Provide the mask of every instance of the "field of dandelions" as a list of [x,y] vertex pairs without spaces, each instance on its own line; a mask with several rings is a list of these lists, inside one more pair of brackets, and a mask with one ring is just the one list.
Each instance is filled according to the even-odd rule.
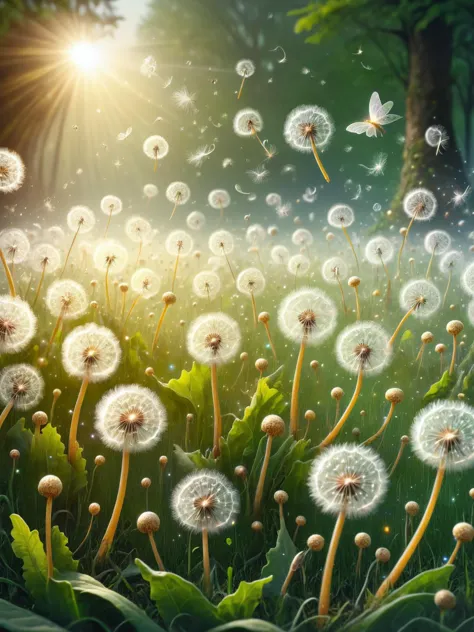
[[[20,227],[1,231],[2,293],[0,297],[0,415],[1,467],[0,627],[5,630],[208,631],[345,630],[349,632],[471,630],[474,626],[473,580],[474,424],[471,329],[474,318],[474,268],[469,247],[454,230],[429,228],[438,210],[434,193],[416,188],[403,200],[407,224],[396,234],[351,238],[358,222],[352,207],[339,203],[327,211],[327,228],[322,235],[298,226],[288,239],[275,227],[246,222],[230,231],[224,221],[231,197],[226,190],[211,191],[208,201],[223,227],[208,232],[204,213],[182,209],[192,194],[184,182],[168,186],[170,229],[158,237],[151,220],[135,213],[116,226],[116,215],[128,213],[117,196],[106,195],[97,211],[78,205],[68,211],[65,225],[25,231]],[[314,129],[324,130],[324,110],[292,112],[284,129],[289,144],[312,152],[325,178],[317,147],[324,143]],[[5,192],[20,187],[24,167],[18,155],[1,149],[0,182]],[[235,132],[259,139],[258,113],[247,109],[236,115]],[[168,151],[164,137],[147,138],[143,150],[156,164]],[[278,207],[282,199],[271,193],[266,203]],[[143,191],[150,200],[157,194],[152,184]]]

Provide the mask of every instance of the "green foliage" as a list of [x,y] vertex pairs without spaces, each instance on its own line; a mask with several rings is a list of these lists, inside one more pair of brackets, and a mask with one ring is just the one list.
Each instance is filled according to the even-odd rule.
[[56,524],[52,529],[51,539],[53,560],[54,568],[61,572],[70,571],[76,571],[78,566],[78,561],[73,559],[73,555],[67,545],[68,543],[68,539],[65,534],[60,531],[59,527]]
[[448,371],[445,371],[439,381],[432,384],[429,390],[425,395],[423,399],[424,404],[429,403],[437,399],[444,399],[448,397],[455,383],[455,376],[453,375],[450,376]]
[[23,519],[18,514],[12,514],[10,517],[13,527],[10,535],[13,539],[12,546],[13,551],[17,558],[21,559],[23,563],[23,577],[27,588],[35,601],[40,601],[45,599],[46,594],[47,572],[47,562],[45,552],[37,530],[31,531]]
[[211,632],[282,632],[281,629],[264,620],[256,619],[246,619],[248,620],[235,621],[217,627],[212,629]]
[[442,589],[447,589],[450,577],[454,569],[454,565],[446,565],[441,567],[422,572],[389,594],[383,601],[384,604],[395,600],[406,595],[425,592],[434,593]]
[[398,632],[406,624],[412,620],[424,615],[428,616],[437,610],[434,601],[434,594],[426,593],[416,593],[403,596],[374,610],[369,610],[357,619],[346,625],[343,629],[344,632]]
[[74,592],[71,585],[68,581],[59,580],[52,578],[48,581],[46,588],[46,596],[49,608],[48,609],[51,617],[58,623],[66,625],[80,618],[80,613]]
[[185,616],[192,618],[193,624],[193,629],[208,630],[222,623],[231,622],[240,618],[250,617],[262,599],[262,591],[264,586],[272,581],[272,577],[266,577],[249,583],[242,580],[236,592],[228,595],[216,606],[209,601],[194,584],[173,573],[155,571],[138,559],[135,562],[139,568],[143,578],[150,584],[151,597],[154,602],[161,617],[167,626],[171,626],[172,622],[178,617]]
[[58,625],[37,614],[8,602],[0,598],[0,628],[6,632],[66,632],[66,629]]
[[266,597],[279,595],[292,561],[298,551],[289,534],[284,520],[280,520],[280,527],[277,538],[276,546],[268,551],[266,555],[267,563],[262,569],[261,574],[262,577],[273,576],[272,582],[265,587],[264,592]]
[[413,338],[413,334],[412,334],[411,330],[407,329],[407,331],[406,329],[401,337],[400,342],[404,342]]

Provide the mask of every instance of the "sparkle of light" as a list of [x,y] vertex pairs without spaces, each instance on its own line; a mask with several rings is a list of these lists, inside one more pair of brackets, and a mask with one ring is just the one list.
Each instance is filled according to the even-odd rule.
[[79,69],[84,72],[92,72],[99,66],[101,57],[99,49],[93,44],[87,41],[81,41],[72,46],[69,51],[69,58],[77,67]]

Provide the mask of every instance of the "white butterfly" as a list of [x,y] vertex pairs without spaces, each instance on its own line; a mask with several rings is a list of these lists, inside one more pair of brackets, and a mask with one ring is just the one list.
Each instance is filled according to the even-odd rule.
[[121,132],[117,135],[117,139],[118,141],[122,141],[126,139],[132,132],[132,127],[128,127],[130,128],[127,128],[126,132]]
[[378,92],[374,92],[371,96],[369,104],[369,118],[361,122],[354,123],[348,126],[345,130],[353,133],[360,134],[366,133],[367,137],[376,137],[378,132],[384,135],[385,131],[383,126],[394,122],[402,118],[401,116],[389,113],[393,106],[393,102],[389,101],[382,105]]

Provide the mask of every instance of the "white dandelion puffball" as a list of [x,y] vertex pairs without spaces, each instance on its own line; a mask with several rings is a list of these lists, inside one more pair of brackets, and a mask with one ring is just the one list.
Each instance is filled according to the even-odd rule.
[[197,231],[201,230],[206,224],[206,220],[205,216],[202,212],[198,211],[193,211],[186,217],[186,224],[188,228],[192,230]]
[[134,242],[138,243],[141,242],[147,242],[151,240],[152,230],[151,224],[146,220],[139,216],[133,216],[127,220],[125,227],[126,236]]
[[240,272],[236,280],[236,287],[239,292],[248,296],[257,296],[263,293],[266,285],[266,281],[262,272],[256,268],[247,268]]
[[122,272],[125,268],[128,262],[128,251],[118,242],[114,240],[104,240],[96,246],[93,256],[94,266],[99,270],[105,270],[110,267],[116,273]]
[[242,59],[237,62],[235,67],[235,71],[239,76],[247,78],[253,75],[255,71],[255,65],[253,61],[249,59]]
[[87,233],[91,231],[95,226],[96,220],[94,212],[86,206],[78,205],[71,208],[67,215],[67,224],[69,229],[74,232]]
[[399,298],[401,308],[406,311],[413,309],[413,315],[420,319],[424,319],[428,318],[438,310],[441,304],[441,296],[439,291],[433,283],[424,279],[408,281],[401,289]]
[[446,130],[443,126],[439,125],[434,125],[427,128],[425,132],[425,142],[431,147],[436,147],[445,145],[449,139]]
[[230,195],[227,190],[223,189],[214,189],[209,193],[208,198],[208,202],[211,207],[215,209],[222,209],[226,208],[230,205],[231,199]]
[[465,292],[474,297],[474,261],[472,263],[468,265],[463,274],[461,278],[462,286]]
[[289,250],[285,246],[281,245],[275,245],[271,250],[271,258],[274,263],[278,265],[287,265],[290,257]]
[[44,386],[44,381],[39,371],[31,365],[27,364],[15,364],[7,367],[0,373],[0,398],[3,404],[7,404],[13,400],[15,408],[19,410],[27,410],[37,405],[41,400],[43,396]]
[[313,237],[310,231],[303,228],[301,228],[294,231],[292,235],[292,243],[297,246],[303,247],[311,245],[313,242]]
[[182,230],[177,230],[171,232],[168,236],[165,243],[165,248],[169,254],[175,256],[179,254],[182,257],[188,256],[191,252],[194,244],[193,240],[189,234]]
[[161,279],[154,271],[148,268],[140,268],[133,274],[130,281],[131,289],[142,297],[146,299],[152,298],[159,293],[161,285]]
[[30,265],[33,271],[40,273],[44,271],[48,274],[55,272],[61,266],[61,258],[60,251],[52,245],[45,243],[36,245],[32,249],[29,258]]
[[447,470],[461,470],[474,466],[474,409],[463,402],[445,400],[434,402],[418,412],[411,427],[411,439],[413,450],[421,461],[437,468],[444,462]]
[[157,186],[153,184],[145,184],[143,188],[143,193],[146,198],[151,199],[157,196],[159,191]]
[[287,143],[295,150],[308,153],[312,151],[311,137],[318,150],[323,150],[328,146],[334,130],[334,126],[330,117],[327,111],[315,105],[303,105],[294,109],[288,114],[284,126],[284,137]]
[[62,362],[67,373],[74,377],[81,378],[87,377],[90,382],[102,382],[109,378],[118,368],[122,356],[119,342],[114,333],[108,328],[99,326],[93,323],[74,328],[65,338],[62,349]]
[[299,276],[304,275],[309,271],[310,267],[310,260],[305,256],[301,254],[298,254],[291,257],[288,262],[288,270],[290,274]]
[[176,521],[180,523],[184,528],[197,533],[205,529],[210,533],[215,533],[233,525],[239,511],[239,493],[228,479],[217,471],[202,469],[187,476],[174,488],[171,500],[173,515]]
[[304,342],[308,345],[315,346],[327,339],[335,330],[337,323],[337,309],[331,298],[324,292],[318,288],[304,288],[291,293],[281,302],[278,312],[278,322],[280,330],[286,338],[298,343]]
[[152,135],[145,140],[143,144],[143,150],[146,156],[154,160],[162,159],[168,154],[169,150],[169,144],[162,136],[158,135]]
[[117,215],[122,211],[123,207],[122,200],[116,196],[112,195],[106,195],[101,199],[100,207],[103,212],[108,215]]
[[0,191],[4,193],[10,193],[19,189],[24,181],[25,173],[25,169],[24,164],[20,156],[15,152],[5,148],[0,148]]
[[192,286],[194,294],[199,298],[212,300],[216,297],[220,290],[221,285],[219,276],[215,272],[209,271],[201,271],[194,277]]
[[394,249],[392,243],[386,238],[382,236],[376,236],[367,242],[365,250],[365,256],[368,262],[373,265],[381,265],[386,264],[392,260],[394,255]]
[[439,262],[439,269],[443,274],[447,274],[451,273],[456,269],[460,267],[462,263],[464,258],[462,252],[455,250],[451,250],[453,251],[446,252],[441,258]]
[[96,409],[95,428],[104,444],[115,451],[142,452],[155,446],[159,441],[167,425],[166,411],[161,401],[153,391],[136,384],[132,384],[118,387],[107,392],[99,402]]
[[233,236],[229,231],[223,230],[217,230],[210,235],[208,243],[209,248],[212,253],[217,256],[221,256],[232,253],[234,246],[234,240]]
[[344,510],[348,517],[357,518],[373,512],[383,500],[388,486],[388,478],[384,462],[373,449],[359,445],[349,444],[342,444],[335,446],[331,446],[314,460],[309,476],[308,483],[311,497],[324,513],[336,515]]
[[348,265],[346,263],[342,258],[338,257],[331,257],[324,262],[321,268],[321,273],[323,278],[327,283],[332,284],[338,284],[339,281],[343,281],[348,277],[349,271]]
[[24,262],[28,257],[30,250],[30,242],[26,234],[23,230],[13,228],[1,231],[0,236],[0,247],[2,250],[8,263],[13,263],[15,264]]
[[188,331],[187,340],[187,347],[190,354],[196,361],[202,364],[210,365],[214,364],[218,365],[227,363],[236,355],[240,347],[241,341],[241,335],[239,325],[235,320],[223,313],[219,312],[205,314],[197,318],[192,322]]
[[265,240],[266,236],[266,232],[264,228],[259,224],[251,224],[246,231],[246,238],[247,242],[254,246],[261,244]]
[[418,221],[428,221],[433,217],[437,209],[437,200],[431,191],[423,188],[418,188],[407,193],[403,200],[403,207],[405,214]]
[[89,305],[89,301],[85,290],[82,285],[75,281],[70,279],[61,279],[53,282],[48,288],[46,295],[46,305],[51,314],[57,318],[60,314],[63,320],[70,320],[79,318],[86,313]]
[[189,199],[191,194],[190,189],[186,183],[177,181],[171,183],[166,190],[166,196],[169,201],[177,205],[183,205],[187,203]]
[[29,304],[17,297],[12,297],[8,295],[0,295],[0,354],[13,354],[23,350],[29,344],[36,333],[37,323],[37,319]]
[[233,127],[234,131],[238,136],[247,137],[260,132],[263,128],[263,120],[260,114],[257,110],[250,108],[246,108],[237,112],[233,121]]
[[426,234],[424,241],[424,246],[426,251],[430,254],[440,255],[445,253],[449,248],[451,244],[451,238],[449,234],[445,231],[441,230],[433,230]]
[[375,375],[381,373],[390,363],[392,359],[392,350],[389,344],[390,336],[382,326],[372,321],[360,321],[344,328],[338,335],[335,348],[337,360],[342,367],[350,373],[357,374],[362,370],[365,375]]
[[282,203],[282,199],[280,195],[276,193],[270,193],[266,195],[265,201],[268,206],[275,207],[279,207]]
[[327,219],[329,225],[339,228],[345,227],[346,228],[352,225],[355,219],[354,213],[353,209],[349,206],[344,204],[339,204],[332,206],[328,212]]

